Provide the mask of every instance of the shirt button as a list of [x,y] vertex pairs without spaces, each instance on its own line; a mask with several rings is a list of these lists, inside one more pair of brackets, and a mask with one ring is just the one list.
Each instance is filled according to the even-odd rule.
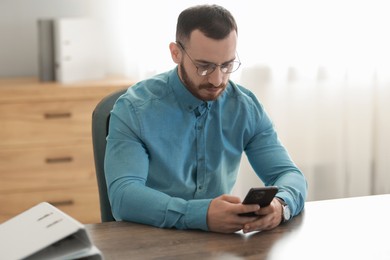
[[202,190],[203,187],[201,186],[200,185],[198,189],[201,190]]

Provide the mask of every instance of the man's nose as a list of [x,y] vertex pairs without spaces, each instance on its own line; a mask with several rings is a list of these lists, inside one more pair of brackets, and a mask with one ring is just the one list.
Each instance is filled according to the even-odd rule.
[[208,80],[209,83],[216,87],[220,86],[222,84],[225,73],[224,75],[219,67],[218,67],[209,75]]

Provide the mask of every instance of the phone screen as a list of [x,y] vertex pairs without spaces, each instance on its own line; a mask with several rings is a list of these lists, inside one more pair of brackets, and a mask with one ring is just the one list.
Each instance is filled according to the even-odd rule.
[[[265,207],[269,205],[278,191],[278,188],[275,186],[270,186],[266,187],[256,188],[251,188],[248,192],[243,202],[243,204],[257,204],[261,206],[259,207]],[[258,216],[253,212],[248,212],[250,213],[244,213],[238,215],[242,216]]]

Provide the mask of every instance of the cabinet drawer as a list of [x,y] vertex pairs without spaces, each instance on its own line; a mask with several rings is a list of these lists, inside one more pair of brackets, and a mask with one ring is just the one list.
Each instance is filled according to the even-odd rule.
[[31,192],[23,192],[8,194],[4,194],[0,193],[0,223],[5,221],[34,206],[39,203],[45,201],[50,203],[72,217],[83,223],[96,223],[100,222],[100,216],[97,187],[88,187],[79,188],[59,189],[51,192],[50,190]]
[[34,102],[24,103],[0,104],[0,119],[1,125],[0,132],[0,144],[5,145],[24,144],[28,143],[37,144],[56,143],[70,140],[91,139],[91,122],[92,112],[99,100],[82,100],[80,101],[70,101],[42,102],[38,103]]
[[83,144],[68,146],[52,147],[48,146],[40,148],[12,149],[4,149],[0,150],[0,192],[13,192],[23,190],[52,189],[77,186],[90,185],[96,185],[96,181],[92,145],[90,142]]

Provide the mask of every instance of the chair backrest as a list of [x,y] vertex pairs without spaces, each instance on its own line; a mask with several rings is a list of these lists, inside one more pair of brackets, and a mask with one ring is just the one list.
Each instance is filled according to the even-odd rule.
[[121,95],[126,92],[126,89],[123,89],[112,93],[105,97],[98,103],[93,112],[92,117],[92,137],[94,156],[96,174],[99,193],[99,197],[101,217],[101,222],[115,221],[115,220],[112,214],[111,207],[108,197],[106,181],[104,169],[104,162],[106,146],[106,138],[108,134],[109,128],[110,113],[112,109],[114,104],[119,97]]

